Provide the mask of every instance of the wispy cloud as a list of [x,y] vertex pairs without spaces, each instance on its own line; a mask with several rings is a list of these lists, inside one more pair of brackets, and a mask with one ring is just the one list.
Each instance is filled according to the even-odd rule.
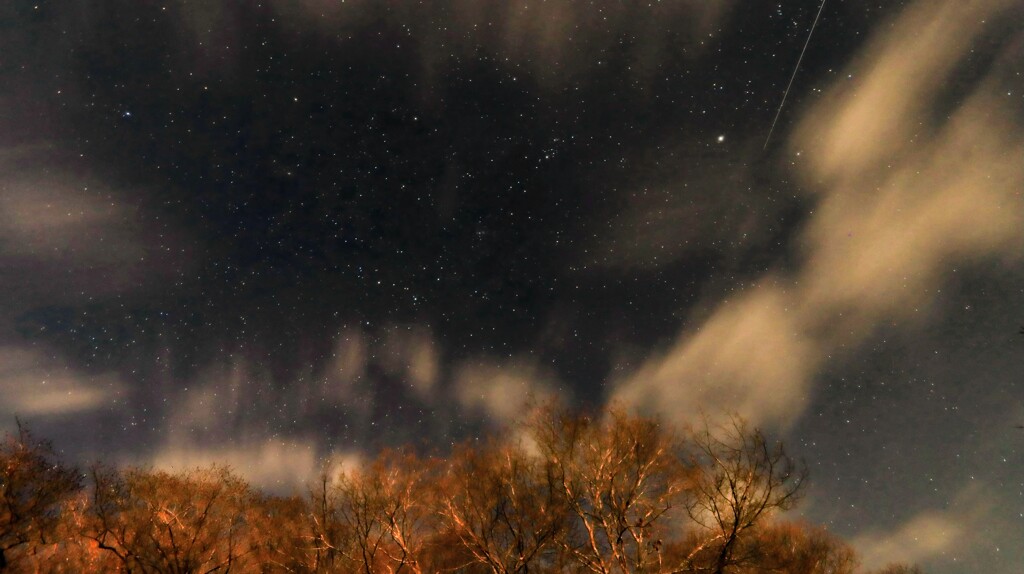
[[304,0],[300,2],[278,1],[273,4],[284,18],[298,17],[304,25],[318,28],[334,37],[343,36],[339,31],[349,32],[379,18],[389,19],[407,35],[401,41],[415,44],[426,78],[442,72],[460,58],[484,49],[530,74],[542,85],[563,83],[570,78],[583,76],[602,65],[603,54],[613,46],[621,46],[620,39],[625,36],[636,39],[630,50],[632,73],[642,77],[652,74],[663,59],[681,54],[700,55],[714,42],[713,33],[728,13],[732,0],[687,0],[659,3],[624,3],[606,0],[583,4],[569,0],[530,1],[526,0],[463,0],[389,4],[386,9],[378,2],[358,0],[341,3],[322,0]]
[[125,392],[125,386],[115,374],[92,375],[79,372],[65,364],[36,350],[9,345],[0,347],[0,395],[3,399],[0,403],[0,417],[5,425],[12,416],[31,418],[87,412],[109,404]]
[[522,416],[531,402],[558,402],[563,396],[557,385],[557,378],[553,373],[528,360],[506,361],[479,359],[466,362],[456,369],[452,389],[455,400],[464,408],[493,422],[507,424]]
[[940,559],[944,562],[962,562],[964,553],[968,552],[977,541],[977,534],[984,524],[986,513],[992,508],[992,502],[984,497],[981,488],[969,487],[960,492],[948,508],[923,510],[891,528],[871,530],[853,538],[850,542],[856,548],[865,568],[871,569],[880,568],[891,563],[925,563],[933,559]]
[[315,443],[292,440],[279,440],[270,439],[233,446],[229,444],[212,447],[189,443],[166,445],[155,454],[150,462],[155,467],[172,471],[187,471],[194,468],[215,465],[226,465],[250,482],[263,488],[280,489],[299,489],[316,477],[322,466]]
[[179,274],[190,266],[191,258],[180,230],[161,224],[148,226],[146,219],[129,199],[129,193],[98,178],[82,162],[47,144],[0,147],[0,264],[7,272],[0,275],[0,286],[17,300],[22,308],[43,304],[57,304],[110,295],[152,284],[158,279]]
[[626,404],[662,413],[683,423],[700,409],[725,407],[761,420],[783,420],[802,410],[809,398],[809,381],[822,358],[820,344],[806,333],[797,315],[792,294],[767,281],[731,302],[724,303],[696,332],[686,334],[664,355],[651,358],[615,391],[614,398]]
[[407,382],[412,393],[422,400],[429,401],[436,397],[440,374],[440,360],[437,343],[429,330],[422,326],[411,325],[403,326],[395,325],[386,329],[379,361],[386,372]]
[[805,114],[789,142],[796,172],[820,197],[801,238],[803,262],[794,272],[769,275],[753,287],[723,302],[702,325],[685,330],[668,350],[652,358],[620,384],[613,397],[635,406],[684,419],[699,407],[736,409],[756,421],[787,425],[800,415],[813,392],[812,379],[819,368],[834,354],[859,343],[881,324],[898,324],[923,318],[945,275],[979,260],[1018,257],[1024,246],[1024,200],[1019,192],[1024,182],[1024,138],[1010,102],[998,87],[1012,64],[1012,46],[996,56],[989,74],[950,107],[952,71],[971,51],[986,22],[997,17],[1012,4],[1003,0],[979,0],[970,2],[918,2],[878,35],[814,108]]

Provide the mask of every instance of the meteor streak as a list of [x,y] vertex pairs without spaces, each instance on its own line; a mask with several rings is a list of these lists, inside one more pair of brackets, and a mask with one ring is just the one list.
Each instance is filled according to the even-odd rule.
[[817,13],[797,62],[790,79],[766,139],[763,149],[766,149],[779,118],[795,78],[803,59],[810,41],[821,15],[825,4],[827,0],[822,0]]

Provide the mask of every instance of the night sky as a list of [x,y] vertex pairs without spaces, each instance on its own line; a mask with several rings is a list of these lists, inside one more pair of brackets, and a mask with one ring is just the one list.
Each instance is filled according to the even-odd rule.
[[1024,429],[1024,271],[1024,5],[1015,0],[827,0],[769,142],[765,142],[820,4],[814,0],[680,0],[659,2],[482,0],[10,1],[0,2],[0,418],[11,429],[16,414],[76,463],[95,459],[176,468],[223,461],[266,488],[290,488],[311,477],[326,458],[356,460],[386,446],[442,447],[516,419],[530,398],[590,408],[613,402],[684,425],[701,412],[738,411],[782,439],[811,466],[813,485],[800,513],[854,542],[869,567],[895,560],[918,562],[930,572],[1017,572],[1024,561]]

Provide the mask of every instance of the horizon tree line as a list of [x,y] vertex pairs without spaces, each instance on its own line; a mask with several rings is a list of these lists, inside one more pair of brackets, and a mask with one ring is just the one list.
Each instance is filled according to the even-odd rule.
[[[0,573],[117,572],[147,574],[276,573],[428,574],[437,573],[545,574],[549,573],[642,574],[852,574],[860,572],[853,548],[821,527],[785,519],[779,515],[795,506],[807,485],[807,467],[739,417],[682,430],[611,407],[590,416],[546,405],[535,409],[520,424],[477,441],[465,441],[444,455],[424,456],[407,449],[384,450],[365,465],[324,472],[301,495],[281,496],[264,493],[222,465],[177,472],[96,464],[83,472],[58,460],[50,442],[35,438],[22,424],[0,444]],[[918,567],[894,563],[875,574],[920,574]]]

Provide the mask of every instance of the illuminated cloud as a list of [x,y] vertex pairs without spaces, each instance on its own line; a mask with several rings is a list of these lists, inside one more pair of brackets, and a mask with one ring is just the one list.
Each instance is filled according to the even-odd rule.
[[969,54],[984,21],[996,18],[1012,3],[998,0],[966,2],[918,2],[875,39],[843,77],[818,104],[805,115],[789,143],[797,173],[820,197],[801,239],[803,262],[792,274],[772,276],[721,304],[703,325],[683,332],[666,353],[651,358],[616,390],[613,398],[675,418],[689,416],[695,405],[736,410],[757,422],[791,424],[807,404],[816,371],[833,354],[863,341],[877,326],[921,319],[947,274],[962,266],[985,260],[1014,258],[1024,251],[1024,203],[1019,191],[1024,184],[1024,139],[1013,110],[996,87],[1013,66],[1011,49],[997,59],[989,75],[947,113],[939,113],[951,96],[942,89],[957,63]]
[[426,401],[433,399],[438,381],[440,365],[436,344],[429,330],[420,326],[393,326],[385,330],[383,345],[379,359],[386,373],[406,381],[412,393],[421,400]]
[[260,487],[275,489],[298,488],[318,475],[327,460],[356,460],[348,455],[325,455],[320,441],[302,435],[290,436],[276,430],[290,420],[306,420],[315,415],[325,400],[338,400],[337,396],[320,382],[310,380],[282,389],[276,388],[268,372],[242,360],[232,360],[209,367],[188,386],[177,390],[164,423],[163,442],[152,456],[124,461],[129,464],[141,462],[172,471],[181,471],[215,464],[228,465],[247,480]]
[[5,397],[0,403],[0,418],[9,419],[13,416],[29,418],[44,416],[63,415],[91,411],[108,404],[115,398],[123,394],[124,386],[116,376],[111,374],[94,376],[80,373],[37,351],[13,346],[2,346],[0,350],[0,396]]
[[553,374],[531,363],[510,361],[504,362],[482,359],[464,363],[456,370],[452,390],[456,401],[464,408],[497,423],[509,424],[525,414],[530,403],[558,402],[562,397]]
[[665,58],[700,56],[715,42],[714,35],[732,4],[732,0],[684,0],[673,2],[632,4],[606,0],[585,4],[568,0],[537,2],[526,0],[467,0],[394,3],[386,6],[369,0],[338,2],[326,0],[277,1],[273,5],[282,18],[298,18],[301,23],[335,37],[343,37],[374,19],[387,19],[404,32],[400,41],[415,46],[427,79],[443,72],[460,58],[472,55],[482,48],[531,74],[541,85],[560,84],[573,77],[581,77],[604,64],[602,53],[614,46],[620,46],[622,36],[634,37],[635,45],[631,47],[631,73],[642,79],[649,77]]
[[[922,148],[934,147],[933,139],[946,121],[940,110],[951,84],[956,65],[969,56],[988,23],[1015,4],[1013,0],[919,1],[906,10],[883,33],[876,35],[862,52],[820,102],[805,115],[790,143],[795,150],[803,149],[810,153],[808,175],[831,184],[875,178],[887,179],[893,161],[904,160],[907,155],[920,155]],[[992,86],[980,86],[974,97],[986,94]],[[999,124],[998,131],[1005,131],[1008,126]],[[993,101],[997,109],[1006,107]]]
[[864,535],[852,541],[854,546],[858,549],[863,562],[869,568],[882,567],[889,563],[904,562],[915,563],[927,558],[945,553],[955,544],[962,541],[967,531],[967,526],[960,521],[958,517],[939,511],[928,511],[919,514],[891,531]]
[[285,385],[278,384],[269,371],[253,361],[235,357],[211,364],[190,382],[181,384],[178,388],[165,390],[169,395],[164,434],[170,444],[216,444],[226,441],[261,441],[282,436],[283,429],[295,432],[300,420],[304,425],[323,412],[339,406],[347,407],[352,425],[365,426],[374,397],[365,390],[371,387],[360,382],[341,398],[328,380],[318,377],[304,376]]
[[[257,359],[240,354],[223,357],[211,363],[190,381],[163,390],[169,397],[163,431],[168,443],[179,451],[190,445],[202,450],[208,444],[235,443],[249,444],[285,440],[291,436],[305,436],[302,429],[315,428],[322,436],[331,435],[340,443],[360,444],[369,450],[411,440],[408,425],[413,423],[402,410],[415,411],[414,405],[438,401],[438,370],[435,344],[425,329],[398,327],[381,330],[377,337],[358,329],[346,328],[335,339],[333,357],[319,369],[297,372],[288,381],[280,381]],[[319,456],[333,448],[321,439]],[[438,429],[420,427],[419,432],[431,433]]]
[[339,401],[347,401],[353,399],[358,392],[358,385],[366,375],[368,356],[367,345],[365,337],[361,331],[353,329],[346,329],[336,339],[332,359],[327,368],[326,379],[328,387],[327,395]]
[[317,476],[321,468],[321,460],[318,456],[315,443],[290,440],[270,440],[248,443],[238,446],[207,447],[200,444],[190,443],[168,445],[155,454],[150,462],[156,468],[177,472],[214,465],[225,465],[256,486],[273,489],[299,489]]
[[678,423],[687,420],[703,408],[723,406],[761,419],[781,420],[802,409],[809,399],[808,382],[820,359],[820,350],[817,343],[806,335],[794,312],[795,300],[779,287],[765,284],[741,295],[737,300],[725,303],[695,332],[686,336],[663,356],[649,359],[615,394],[615,399],[646,411],[670,411]]
[[[437,345],[424,329],[397,327],[382,330],[379,338],[370,339],[359,331],[346,331],[337,338],[335,359],[322,374],[302,378],[283,386],[275,384],[270,374],[247,359],[235,358],[208,367],[190,383],[173,391],[163,423],[163,445],[147,462],[173,471],[217,463],[228,464],[253,483],[274,488],[294,486],[314,477],[325,468],[358,466],[367,449],[392,444],[392,437],[409,442],[408,431],[396,428],[411,421],[387,418],[399,414],[390,406],[403,398],[387,394],[396,388],[376,378],[381,375],[411,386],[409,397],[436,405],[435,409],[452,414],[461,410],[493,424],[508,424],[525,414],[531,402],[545,403],[562,399],[554,374],[528,361],[478,359],[465,361],[455,370],[450,387],[441,387],[437,372]],[[347,437],[357,439],[349,451],[339,451],[299,431],[319,416],[342,417]],[[436,420],[418,432],[444,432]],[[382,366],[381,371],[366,368],[369,363]]]
[[638,170],[642,173],[629,195],[629,202],[608,221],[600,221],[608,229],[598,240],[588,265],[624,269],[654,269],[675,263],[687,257],[697,257],[721,253],[734,254],[767,241],[768,222],[778,218],[778,204],[773,204],[767,197],[752,194],[753,179],[747,171],[727,162],[716,165],[712,160],[703,159],[701,169],[687,169],[681,166],[678,157],[688,157],[692,152],[681,149],[658,152],[667,159],[654,165],[643,164]]
[[[0,147],[0,263],[6,271],[0,279],[0,286],[27,307],[39,304],[52,304],[122,292],[177,274],[186,268],[190,259],[179,232],[167,226],[146,226],[144,218],[126,201],[124,191],[111,188],[58,150],[46,145]],[[61,167],[37,168],[50,163]]]
[[922,511],[887,530],[872,530],[851,539],[851,544],[857,551],[865,568],[872,569],[881,568],[890,563],[912,563],[926,564],[928,560],[939,559],[945,563],[959,561],[959,557],[970,552],[979,541],[977,533],[985,528],[986,514],[992,509],[992,503],[981,495],[981,489],[968,487],[959,493],[948,508],[940,510],[931,509]]

